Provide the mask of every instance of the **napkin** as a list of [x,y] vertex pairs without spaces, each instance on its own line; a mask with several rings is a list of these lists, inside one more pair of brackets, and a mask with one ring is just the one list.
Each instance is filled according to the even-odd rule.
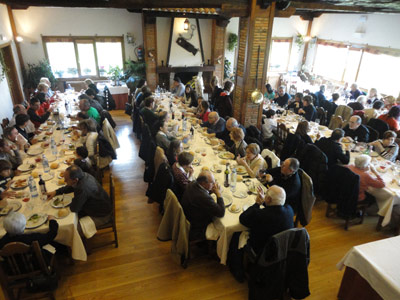
[[215,223],[211,223],[207,226],[206,233],[206,239],[209,240],[217,240],[219,236],[219,233],[214,224]]
[[81,226],[83,234],[84,234],[87,239],[91,238],[97,232],[96,227],[94,221],[89,217],[91,216],[86,216],[84,217],[79,219],[79,222]]
[[56,252],[56,248],[49,244],[47,244],[43,246],[42,249],[46,250],[52,254],[55,254]]
[[249,231],[242,231],[240,235],[239,240],[238,249],[240,249],[244,247],[246,246],[244,245],[246,245],[249,238]]

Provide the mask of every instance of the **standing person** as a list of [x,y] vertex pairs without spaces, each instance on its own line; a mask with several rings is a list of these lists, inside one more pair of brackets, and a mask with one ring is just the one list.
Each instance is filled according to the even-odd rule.
[[178,97],[183,97],[183,96],[185,92],[185,87],[180,78],[179,77],[175,77],[173,81],[173,87],[171,91],[174,96],[180,98]]
[[70,208],[71,211],[77,213],[79,218],[89,216],[93,221],[97,228],[102,225],[108,223],[111,217],[112,211],[112,203],[107,193],[92,175],[89,174],[82,171],[78,166],[73,165],[66,169],[64,175],[66,186],[60,188],[55,191],[47,193],[49,199],[51,199],[55,196],[73,192],[74,194]]
[[228,80],[224,83],[224,87],[223,90],[217,98],[216,101],[215,105],[215,109],[219,114],[222,118],[227,119],[230,117],[233,117],[233,102],[232,93],[234,86],[233,82],[229,80]]
[[185,90],[184,94],[181,101],[189,107],[197,107],[197,97],[196,93],[188,83],[185,88]]
[[285,86],[281,86],[278,88],[278,92],[275,96],[275,101],[279,106],[283,108],[284,107],[287,105],[290,98],[290,96],[289,94],[285,92]]
[[317,117],[317,113],[316,109],[312,103],[312,99],[310,95],[309,97],[308,95],[303,98],[303,108],[302,108],[298,110],[298,114],[303,115],[304,118],[308,121],[315,121],[316,117]]
[[222,91],[223,91],[221,87],[220,86],[220,82],[218,76],[213,76],[211,80],[210,84],[212,91],[212,93],[210,101],[211,106],[210,109],[213,110],[216,102],[216,100]]
[[264,95],[265,98],[271,101],[275,98],[275,93],[270,84],[268,83],[264,86],[266,87],[266,91]]

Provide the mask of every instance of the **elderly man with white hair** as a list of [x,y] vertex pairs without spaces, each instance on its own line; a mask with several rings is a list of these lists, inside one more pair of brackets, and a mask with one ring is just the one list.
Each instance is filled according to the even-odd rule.
[[[379,175],[374,166],[370,165],[371,157],[363,154],[356,157],[353,165],[349,165],[348,168],[353,172],[360,176],[360,185],[359,192],[358,201],[365,201],[369,202],[372,200],[371,194],[365,193],[371,189],[369,188],[375,188],[380,189],[385,187],[385,184],[383,180]],[[375,177],[371,176],[371,173],[376,176]]]
[[362,96],[362,92],[358,89],[358,85],[357,83],[353,83],[351,86],[350,95],[350,99],[356,100],[361,94]]
[[23,234],[26,226],[26,219],[24,215],[18,212],[11,212],[4,218],[3,225],[6,233],[0,240],[0,249],[4,247],[7,244],[13,242],[21,242],[30,245],[33,241],[37,241],[41,247],[52,242],[55,238],[57,234],[59,225],[53,216],[48,216],[49,224],[49,231],[46,233],[37,233]]
[[230,138],[230,132],[235,128],[240,128],[242,129],[244,134],[246,135],[246,130],[235,118],[231,117],[226,122],[225,130],[221,132],[216,133],[215,136],[219,139],[223,140],[227,146],[231,147],[233,145],[233,141]]
[[223,132],[225,129],[226,121],[222,118],[221,118],[217,112],[210,112],[208,116],[208,121],[200,125],[203,127],[207,127],[207,133],[210,133],[208,134]]
[[288,103],[289,99],[291,98],[289,94],[285,92],[285,86],[281,86],[278,88],[278,92],[275,96],[275,97],[274,101],[281,107],[285,107]]
[[359,111],[364,110],[365,106],[367,103],[367,96],[363,95],[361,95],[353,102],[348,103],[347,107],[348,106],[350,107],[354,110],[352,111]]
[[350,118],[349,123],[343,129],[345,133],[345,136],[349,138],[349,136],[352,140],[360,142],[369,142],[369,131],[367,127],[362,124],[361,125],[362,119],[358,116],[355,115]]

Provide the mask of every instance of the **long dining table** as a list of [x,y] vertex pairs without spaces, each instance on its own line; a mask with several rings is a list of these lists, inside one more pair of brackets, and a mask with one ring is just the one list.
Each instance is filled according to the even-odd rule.
[[[41,133],[34,137],[39,141],[30,146],[26,153],[22,153],[23,159],[23,164],[17,168],[23,171],[21,175],[15,176],[11,185],[11,190],[15,191],[16,195],[7,199],[1,206],[9,206],[25,215],[27,221],[28,227],[37,227],[30,229],[26,229],[25,233],[37,232],[44,233],[49,230],[48,222],[44,222],[48,215],[54,216],[59,224],[59,228],[55,241],[61,244],[68,246],[71,250],[71,257],[76,260],[87,261],[87,255],[81,238],[77,230],[78,218],[76,214],[69,211],[68,206],[72,199],[73,195],[69,193],[63,197],[59,196],[49,201],[44,198],[41,194],[39,186],[39,174],[44,179],[47,191],[51,192],[65,185],[63,178],[63,173],[68,166],[73,162],[74,157],[74,149],[79,145],[79,141],[73,135],[71,126],[78,124],[76,121],[72,121],[67,117],[67,113],[71,113],[77,109],[77,105],[74,100],[78,96],[74,93],[72,94],[61,94],[61,101],[55,102],[53,106],[59,113],[58,117],[53,114],[49,120],[40,126]],[[30,176],[34,177],[39,195],[38,197],[32,197],[27,183]],[[43,154],[48,159],[50,167],[50,172],[45,172],[43,166]],[[4,215],[0,219],[0,237],[4,236],[6,232],[3,225]],[[52,137],[56,144],[57,153],[55,156],[50,146]],[[61,208],[66,208],[68,215],[59,214]],[[64,122],[63,123],[57,122],[55,120]]]

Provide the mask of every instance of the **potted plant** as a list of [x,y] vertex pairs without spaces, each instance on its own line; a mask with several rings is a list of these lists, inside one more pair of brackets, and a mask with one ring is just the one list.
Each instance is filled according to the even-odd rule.
[[50,65],[47,60],[43,60],[35,64],[28,64],[27,67],[23,69],[23,76],[25,93],[28,99],[29,96],[36,88],[39,82],[42,77],[47,77],[50,81],[53,87],[56,83],[56,79],[53,73]]
[[122,73],[123,70],[118,66],[112,67],[110,66],[108,73],[108,74],[110,77],[110,79],[114,81],[114,86],[116,86],[120,85],[119,81],[121,77]]
[[121,79],[125,81],[129,89],[134,91],[136,88],[138,81],[143,78],[146,78],[146,65],[144,61],[138,61],[129,60],[125,61],[125,72]]
[[228,50],[230,51],[234,51],[234,50],[237,46],[238,39],[238,35],[234,33],[230,33],[228,37]]
[[67,71],[67,73],[72,74],[70,75],[74,76],[78,74],[78,72],[77,68],[68,68]]

